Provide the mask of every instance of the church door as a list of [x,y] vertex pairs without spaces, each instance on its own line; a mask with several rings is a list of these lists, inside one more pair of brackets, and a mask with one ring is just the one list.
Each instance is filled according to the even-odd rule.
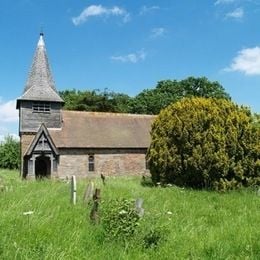
[[45,156],[40,156],[36,158],[35,165],[35,174],[36,178],[40,179],[45,178],[46,178],[50,177],[51,169],[51,165],[50,158]]

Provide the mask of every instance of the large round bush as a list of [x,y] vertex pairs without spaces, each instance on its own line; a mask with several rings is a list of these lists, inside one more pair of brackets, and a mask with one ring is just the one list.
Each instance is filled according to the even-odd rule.
[[152,141],[147,155],[153,180],[155,182],[167,183],[196,188],[202,188],[225,189],[256,184],[260,184],[260,129],[252,124],[252,117],[249,109],[245,107],[240,107],[230,101],[222,99],[202,98],[187,98],[173,104],[162,110],[152,126],[151,137]]

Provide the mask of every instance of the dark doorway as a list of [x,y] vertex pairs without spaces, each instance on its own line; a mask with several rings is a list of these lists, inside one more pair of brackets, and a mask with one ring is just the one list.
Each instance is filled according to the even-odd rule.
[[50,172],[51,164],[50,159],[49,157],[41,156],[39,157],[37,157],[35,163],[35,174],[37,179],[47,178],[50,177],[51,170]]

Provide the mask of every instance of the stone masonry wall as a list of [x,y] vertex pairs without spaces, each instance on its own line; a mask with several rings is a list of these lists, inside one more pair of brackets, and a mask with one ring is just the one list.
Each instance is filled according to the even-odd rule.
[[[113,176],[124,175],[137,175],[141,176],[142,174],[147,173],[146,167],[146,163],[145,159],[146,149],[59,149],[60,155],[58,169],[58,173],[59,177],[63,177],[68,176],[75,175],[79,177],[95,176],[99,176],[101,173],[105,175]],[[94,155],[94,166],[95,168],[94,172],[89,172],[88,167],[88,159],[89,155]]]

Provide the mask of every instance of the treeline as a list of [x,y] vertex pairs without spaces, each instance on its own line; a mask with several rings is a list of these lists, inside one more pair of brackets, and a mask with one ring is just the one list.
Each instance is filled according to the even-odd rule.
[[113,92],[106,89],[104,91],[96,90],[89,91],[69,90],[61,91],[60,94],[65,102],[64,109],[71,110],[105,112],[132,113],[137,114],[159,114],[160,110],[166,107],[170,104],[178,101],[185,97],[203,97],[207,98],[211,97],[218,98],[230,99],[230,96],[218,82],[212,82],[204,77],[197,78],[193,77],[188,77],[189,78],[180,81],[174,80],[163,80],[158,82],[155,88],[151,89],[146,89],[144,90],[134,97],[131,97],[126,94]]
[[4,140],[1,142],[0,143],[0,168],[11,169],[18,169],[20,165],[20,145],[19,140],[17,140],[11,136],[6,136]]

